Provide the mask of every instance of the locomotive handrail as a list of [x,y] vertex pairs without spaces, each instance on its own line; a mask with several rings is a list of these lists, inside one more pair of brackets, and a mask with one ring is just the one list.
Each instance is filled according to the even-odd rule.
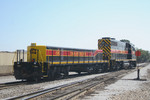
[[42,62],[43,64],[43,58],[40,50],[39,49],[40,55]]
[[43,62],[43,58],[40,50],[39,51],[42,62],[42,72],[44,72],[43,68],[44,68],[43,64],[44,66]]
[[13,58],[12,63],[13,65],[14,61],[14,60],[17,54],[15,53],[17,53],[16,50]]
[[[14,63],[16,57],[16,61],[17,63],[20,62],[24,62],[24,50],[17,50],[17,52],[16,50],[13,58],[12,63]],[[22,52],[22,56],[21,58],[21,54]]]

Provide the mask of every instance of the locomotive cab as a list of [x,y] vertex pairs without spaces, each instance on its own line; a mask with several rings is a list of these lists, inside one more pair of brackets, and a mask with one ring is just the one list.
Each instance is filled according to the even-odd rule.
[[[31,80],[37,81],[41,79],[43,75],[44,71],[44,63],[43,63],[45,60],[44,56],[46,55],[43,55],[47,53],[43,52],[47,49],[46,48],[45,46],[36,46],[36,44],[34,43],[32,44],[30,45],[32,46],[28,46],[27,51],[27,60],[25,63],[23,58],[22,60],[21,57],[22,54],[21,53],[25,53],[21,51],[23,50],[17,50],[17,60],[18,61],[14,62],[14,77],[15,75],[16,79],[20,79],[25,80],[23,79],[30,81],[28,80],[32,81]],[[24,54],[23,55],[22,57],[24,58]]]

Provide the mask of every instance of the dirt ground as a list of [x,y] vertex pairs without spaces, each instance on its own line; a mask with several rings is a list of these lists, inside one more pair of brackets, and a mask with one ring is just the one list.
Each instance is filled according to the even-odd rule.
[[112,96],[110,99],[113,100],[150,100],[150,69],[148,69],[147,72],[147,77],[146,75],[147,79],[142,79],[139,81],[146,81],[137,89],[128,91],[124,93],[117,95]]
[[146,65],[145,67],[141,67],[140,72],[140,80],[135,79],[137,78],[137,68],[135,71],[125,75],[125,76],[115,82],[112,83],[107,85],[106,83],[103,87],[104,88],[100,88],[96,89],[94,93],[89,94],[82,98],[80,99],[83,100],[150,100],[150,64]]

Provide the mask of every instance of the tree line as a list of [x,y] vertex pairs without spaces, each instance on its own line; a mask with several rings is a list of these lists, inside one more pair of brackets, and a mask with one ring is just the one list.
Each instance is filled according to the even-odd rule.
[[150,52],[146,50],[140,49],[136,49],[139,50],[141,52],[141,56],[137,57],[137,62],[140,63],[146,62],[150,62]]

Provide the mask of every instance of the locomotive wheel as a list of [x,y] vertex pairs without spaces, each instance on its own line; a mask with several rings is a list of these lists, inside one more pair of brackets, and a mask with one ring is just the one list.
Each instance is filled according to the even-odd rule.
[[27,81],[29,82],[33,82],[34,81],[33,78],[28,78]]
[[36,82],[40,82],[41,80],[41,78],[39,74],[38,76],[39,73],[38,72],[34,72],[34,76],[33,76],[32,80]]
[[63,68],[65,69],[64,72],[64,77],[67,77],[69,74],[70,67],[65,67],[67,68]]
[[119,70],[120,68],[120,64],[116,65],[116,70]]
[[64,74],[64,77],[67,77],[69,74],[70,73],[66,70]]
[[40,77],[35,77],[34,80],[36,82],[40,82],[41,81]]
[[98,73],[100,73],[104,72],[104,69],[102,65],[98,65],[101,66],[97,69]]
[[87,67],[87,70],[88,74],[92,74],[94,71],[93,67]]
[[100,70],[99,70],[95,68],[94,71],[94,73],[97,73],[95,74],[99,73]]
[[80,71],[76,72],[79,74],[77,75],[81,75],[81,72]]
[[49,69],[48,76],[48,80],[54,80],[55,79],[54,76],[54,71],[50,70]]

